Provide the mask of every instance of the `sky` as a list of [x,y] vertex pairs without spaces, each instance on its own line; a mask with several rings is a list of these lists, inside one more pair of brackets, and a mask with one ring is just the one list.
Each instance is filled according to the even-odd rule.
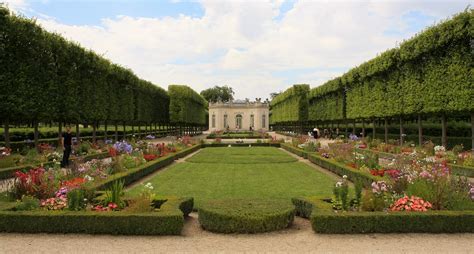
[[198,92],[216,85],[229,85],[234,89],[236,98],[242,99],[269,98],[270,93],[283,91],[294,84],[308,84],[312,87],[316,87],[391,48],[420,32],[425,28],[436,24],[463,10],[474,2],[461,0],[429,1],[425,0],[367,1],[314,0],[310,1],[286,0],[207,0],[193,1],[171,0],[1,0],[16,13],[37,19],[38,23],[48,31],[59,33],[70,40],[77,42],[118,64],[131,69],[140,77],[166,89],[169,84],[181,84],[188,85]]

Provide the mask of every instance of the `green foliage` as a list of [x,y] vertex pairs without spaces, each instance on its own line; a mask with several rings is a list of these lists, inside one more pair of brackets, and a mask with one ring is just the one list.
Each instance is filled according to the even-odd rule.
[[40,208],[40,203],[39,199],[36,198],[31,196],[23,196],[21,199],[21,201],[15,208],[16,211],[27,211],[36,210]]
[[124,190],[124,182],[122,181],[115,181],[112,185],[105,193],[105,197],[103,202],[105,206],[106,206],[111,203],[117,204],[116,205],[120,208],[126,207],[125,206],[125,201],[123,200]]
[[215,103],[219,101],[224,102],[228,102],[233,100],[234,91],[233,91],[232,87],[226,86],[221,86],[223,87],[218,86],[214,86],[214,87],[206,89],[202,91],[201,91],[200,95],[204,98],[209,102]]
[[86,190],[78,188],[80,189],[76,189],[70,190],[67,194],[67,203],[68,210],[74,211],[78,211],[83,210],[86,206],[87,203],[85,191]]
[[181,198],[171,197],[165,199],[159,210],[151,213],[109,212],[69,211],[68,210],[51,212],[45,211],[0,211],[0,232],[35,233],[76,233],[99,234],[132,235],[179,235],[184,225],[184,220],[183,216],[187,216],[193,207],[193,198]]
[[125,122],[169,122],[168,112],[169,98],[166,91],[146,81],[139,79],[132,71],[111,63],[97,54],[63,38],[59,35],[47,32],[32,20],[11,14],[6,8],[0,6],[0,20],[2,29],[0,33],[0,74],[0,119],[8,119],[10,123],[19,122],[55,121],[72,122],[76,123],[80,121],[93,122],[109,120]]
[[456,15],[449,20],[427,29],[411,39],[405,41],[397,48],[389,50],[349,71],[343,75],[311,90],[309,97],[309,120],[336,120],[381,117],[392,117],[402,115],[409,115],[460,112],[471,112],[474,108],[472,101],[474,94],[474,71],[472,67],[472,23],[474,11],[471,7]]
[[308,121],[308,101],[309,85],[302,84],[300,85],[295,85],[277,96],[272,100],[270,105],[272,113],[270,120],[272,124],[283,122],[293,122]]
[[439,211],[437,212],[395,212],[391,213],[381,212],[353,212],[341,213],[323,212],[321,213],[313,212],[311,219],[312,228],[316,233],[335,234],[377,233],[470,233],[474,232],[474,211],[465,211],[461,212],[457,211]]
[[168,87],[168,91],[170,98],[169,114],[171,123],[184,124],[205,124],[206,120],[206,110],[208,106],[206,100],[200,95],[187,86],[181,85],[171,85]]
[[294,219],[295,209],[288,201],[250,200],[240,200],[217,200],[205,202],[199,210],[199,222],[204,229],[214,232],[223,233],[256,233],[273,231],[286,228],[291,225]]

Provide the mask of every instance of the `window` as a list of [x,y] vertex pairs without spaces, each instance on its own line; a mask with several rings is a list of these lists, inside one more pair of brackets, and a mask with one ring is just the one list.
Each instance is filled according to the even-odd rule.
[[216,122],[216,118],[214,114],[212,116],[212,128],[215,128]]
[[266,115],[264,115],[266,114],[262,115],[262,128],[266,128]]
[[224,117],[224,128],[227,128],[228,126],[227,118],[227,114],[225,114]]
[[238,114],[237,116],[236,114],[236,129],[240,129],[242,126],[242,115]]
[[253,113],[250,117],[250,127],[252,127],[253,129],[254,125],[254,116]]

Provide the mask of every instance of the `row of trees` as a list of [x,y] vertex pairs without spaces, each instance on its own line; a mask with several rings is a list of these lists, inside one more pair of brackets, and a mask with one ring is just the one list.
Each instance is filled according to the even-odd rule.
[[312,89],[308,98],[309,108],[308,120],[322,124],[334,123],[338,124],[351,122],[355,126],[356,121],[362,123],[363,134],[365,122],[371,122],[375,127],[375,122],[381,119],[385,121],[385,127],[388,120],[397,118],[400,125],[400,142],[403,142],[403,121],[417,119],[419,124],[419,142],[423,143],[422,124],[422,118],[429,116],[439,116],[442,123],[442,144],[447,144],[446,126],[447,116],[469,116],[474,123],[474,75],[472,39],[474,35],[474,12],[471,8],[438,25],[428,28],[411,39],[401,43],[399,47],[386,51],[379,56],[316,88]]
[[300,131],[302,131],[302,124],[308,120],[308,100],[307,96],[309,93],[310,89],[309,85],[305,84],[298,84],[291,87],[284,92],[277,95],[273,98],[270,104],[271,115],[270,120],[270,125],[283,124],[288,124],[296,128]]
[[169,108],[170,116],[170,122],[180,127],[180,133],[186,132],[190,129],[201,128],[206,124],[206,116],[208,105],[207,101],[203,97],[188,86],[180,85],[171,85],[168,87],[168,91],[170,98],[170,104]]
[[[78,44],[68,41],[59,35],[48,32],[36,24],[35,20],[28,19],[11,14],[9,10],[0,6],[0,118],[5,128],[5,139],[7,146],[9,142],[8,133],[10,124],[32,123],[35,128],[35,142],[38,143],[38,123],[43,122],[54,122],[59,123],[59,133],[62,123],[85,123],[94,126],[110,123],[117,129],[117,124],[147,126],[166,123],[170,123],[170,113],[175,114],[170,108],[170,95],[163,89],[147,81],[140,79],[130,70],[112,63],[94,52],[83,48]],[[194,105],[187,104],[183,107],[190,107],[187,111],[195,110]],[[202,117],[201,123],[205,118],[201,112],[197,117]],[[192,122],[199,121],[193,118]]]

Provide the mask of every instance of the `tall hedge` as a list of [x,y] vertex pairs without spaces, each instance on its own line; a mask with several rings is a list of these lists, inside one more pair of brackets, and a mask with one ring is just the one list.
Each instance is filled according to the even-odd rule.
[[111,63],[94,52],[83,48],[77,44],[68,41],[59,35],[47,32],[32,20],[11,14],[8,9],[0,6],[0,117],[3,123],[47,122],[92,123],[103,121],[112,121],[118,123],[148,123],[169,122],[168,108],[170,99],[166,91],[147,81],[139,79],[132,71]]
[[342,88],[342,84],[340,78],[337,78],[326,83],[326,85],[318,87],[311,89],[309,96],[309,111],[308,120],[313,121],[324,120],[336,120],[344,118],[344,91],[340,88]]
[[193,90],[189,87],[184,85],[171,85],[168,87],[168,91],[170,98],[169,115],[171,123],[178,124],[204,125],[206,122],[206,113],[208,105],[207,101],[199,94]]
[[270,106],[272,114],[271,115],[270,123],[273,124],[285,122],[303,122],[308,120],[308,96],[310,88],[308,84],[297,84],[288,89],[284,92],[277,96],[271,101]]
[[351,70],[339,77],[311,91],[309,115],[309,120],[333,120],[365,118],[390,117],[405,115],[463,113],[474,111],[474,74],[472,48],[472,39],[474,35],[474,10],[469,9],[456,15],[451,19],[429,28],[412,38],[404,42],[397,48],[391,49]]

